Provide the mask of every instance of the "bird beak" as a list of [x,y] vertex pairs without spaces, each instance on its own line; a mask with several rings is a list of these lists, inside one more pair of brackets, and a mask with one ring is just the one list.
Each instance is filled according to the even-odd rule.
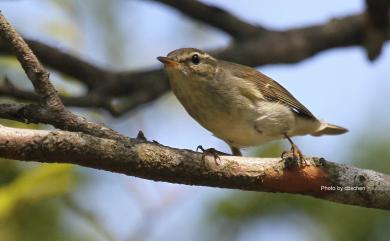
[[167,67],[178,67],[179,63],[167,57],[163,57],[161,56],[156,58],[161,62]]

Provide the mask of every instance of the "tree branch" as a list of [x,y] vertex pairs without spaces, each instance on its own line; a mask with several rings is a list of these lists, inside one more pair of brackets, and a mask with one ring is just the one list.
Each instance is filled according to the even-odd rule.
[[[30,39],[24,39],[28,45],[33,51],[40,61],[50,68],[56,70],[81,82],[90,88],[98,84],[100,80],[109,81],[113,74],[111,71],[107,71],[80,58],[63,51],[59,48],[52,46]],[[2,55],[12,55],[11,46],[2,40],[0,40],[0,51]]]
[[66,109],[63,104],[49,78],[49,73],[43,67],[24,40],[8,22],[0,12],[0,35],[3,39],[13,50],[22,67],[28,76],[41,100],[39,105],[1,105],[4,109],[0,111],[5,115],[10,113],[6,111],[13,111],[13,117],[29,122],[38,122],[41,120],[47,121],[42,123],[50,124],[57,128],[72,131],[79,131],[100,137],[113,138],[120,140],[126,140],[126,137],[108,128],[98,124],[90,122],[85,119],[74,114]]
[[[14,50],[21,64],[35,88],[41,100],[39,104],[0,104],[0,117],[19,121],[51,124],[58,128],[75,132],[60,131],[26,130],[0,126],[0,157],[30,161],[71,163],[94,168],[101,169],[154,180],[193,185],[201,185],[257,191],[296,193],[348,204],[390,210],[390,176],[349,166],[340,165],[316,158],[307,158],[305,165],[287,160],[223,156],[218,162],[212,157],[203,158],[203,154],[187,150],[176,149],[148,142],[142,138],[130,139],[101,125],[89,122],[65,109],[46,72],[23,40],[0,13],[0,34]],[[158,71],[152,71],[147,73],[149,83],[141,88],[146,87],[162,74]],[[332,41],[343,44],[350,43],[348,39],[340,38]],[[324,37],[328,34],[319,29],[312,32]],[[117,87],[111,89],[107,88],[108,93],[121,92]],[[134,90],[138,86],[129,83],[126,87]],[[163,92],[166,85],[162,84],[156,90]],[[149,100],[150,96],[143,96],[141,91],[140,99]],[[132,73],[134,78],[146,73]],[[343,191],[329,190],[336,187],[343,188]],[[98,94],[104,85],[94,90]],[[357,190],[349,191],[345,188],[356,188]],[[302,45],[293,45],[302,49]],[[125,81],[120,78],[115,81]],[[322,48],[310,46],[314,49]]]
[[[239,63],[252,66],[281,63],[295,63],[326,50],[339,47],[363,45],[366,28],[363,14],[346,17],[332,20],[326,24],[283,31],[269,31],[265,34],[241,40],[224,49],[210,51],[215,55],[220,58]],[[126,113],[141,105],[156,99],[170,90],[167,78],[161,69],[155,70],[120,72],[112,72],[87,63],[44,44],[28,40],[34,50],[44,63],[63,73],[80,79],[90,87],[89,96],[104,96],[107,101],[98,105],[94,102],[84,105],[73,102],[73,106],[97,107],[104,108],[116,116]],[[117,106],[108,104],[117,98],[125,98],[124,102]],[[0,42],[0,53],[9,53],[6,44]],[[66,65],[60,65],[63,59]]]
[[389,12],[390,10],[390,0],[366,0],[367,9],[366,12],[366,33],[364,41],[364,44],[367,50],[368,59],[372,60],[376,59],[380,55],[384,42],[388,39],[390,28],[389,30],[390,20]]
[[272,32],[264,36],[257,38],[252,38],[242,42],[234,44],[220,52],[215,53],[218,57],[243,64],[253,66],[282,63],[295,63],[313,56],[323,51],[334,48],[340,47],[357,46],[362,44],[365,33],[364,26],[364,19],[363,15],[354,15],[338,19],[334,19],[323,25],[318,25],[302,28],[292,29],[280,32]]
[[[302,194],[336,202],[367,207],[390,210],[390,176],[373,171],[338,164],[315,158],[307,158],[305,165],[289,164],[276,158],[258,158],[221,156],[218,165],[212,156],[206,156],[203,160],[201,153],[167,147],[154,143],[133,139],[124,142],[100,138],[85,134],[61,131],[27,130],[0,126],[0,157],[29,161],[70,163],[158,181],[186,184],[256,191]],[[343,188],[345,190],[328,190],[333,187]],[[353,188],[359,190],[347,190]]]
[[0,35],[11,47],[13,51],[23,68],[26,74],[31,81],[37,93],[42,99],[43,102],[48,106],[59,111],[63,111],[64,107],[61,101],[58,96],[56,91],[54,87],[51,83],[49,79],[49,73],[45,70],[31,50],[22,38],[16,31],[7,21],[1,13],[0,16]]
[[259,26],[255,26],[244,21],[235,16],[228,12],[218,7],[214,6],[206,5],[200,1],[190,0],[154,0],[156,1],[172,7],[178,10],[187,16],[211,26],[221,30],[229,34],[237,40],[244,39],[251,37],[256,36],[263,34],[267,31],[265,28]]
[[[86,94],[79,96],[65,96],[59,95],[61,100],[64,105],[72,107],[93,107],[107,109],[112,115],[116,116],[118,111],[117,105],[112,104],[110,99],[107,99],[103,93],[98,93],[90,92]],[[8,78],[4,78],[3,83],[0,83],[0,96],[6,97],[20,101],[39,102],[40,98],[35,92],[21,89],[13,85],[11,81],[8,80]]]

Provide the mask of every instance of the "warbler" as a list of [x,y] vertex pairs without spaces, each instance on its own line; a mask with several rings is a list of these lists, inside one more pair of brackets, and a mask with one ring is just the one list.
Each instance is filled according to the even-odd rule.
[[181,48],[171,52],[165,57],[157,57],[159,61],[163,63],[173,92],[189,114],[205,128],[212,132],[215,136],[225,141],[230,147],[233,155],[241,155],[240,148],[259,145],[271,141],[285,138],[290,142],[292,154],[296,158],[303,158],[302,153],[289,137],[309,134],[313,136],[345,134],[348,130],[342,127],[324,122],[317,118],[288,91],[277,82],[254,68],[218,59],[203,51],[195,48]]

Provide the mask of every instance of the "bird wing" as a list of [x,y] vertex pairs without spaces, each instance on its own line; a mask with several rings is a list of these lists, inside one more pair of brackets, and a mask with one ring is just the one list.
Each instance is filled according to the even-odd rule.
[[234,76],[239,77],[236,79],[241,79],[253,83],[267,100],[281,103],[289,107],[296,113],[300,115],[304,116],[308,118],[315,118],[315,116],[302,104],[287,90],[282,86],[271,78],[261,73],[253,68],[237,64],[224,61]]

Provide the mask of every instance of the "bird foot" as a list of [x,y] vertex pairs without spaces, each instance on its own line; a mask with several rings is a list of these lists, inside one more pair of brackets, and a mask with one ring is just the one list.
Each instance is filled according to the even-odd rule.
[[298,147],[294,144],[292,144],[291,149],[290,151],[283,151],[281,157],[285,162],[287,167],[291,167],[295,165],[299,165],[306,164],[304,157],[304,156]]
[[296,160],[300,160],[304,158],[303,154],[302,153],[298,147],[294,144],[292,144],[290,151],[284,151],[281,156],[284,160],[285,158],[285,156],[294,158]]
[[200,144],[196,149],[196,151],[201,150],[202,152],[202,160],[204,161],[206,156],[208,155],[212,155],[214,158],[216,165],[220,165],[220,163],[218,161],[222,160],[220,159],[220,155],[229,155],[229,154],[219,151],[213,148],[204,149]]

